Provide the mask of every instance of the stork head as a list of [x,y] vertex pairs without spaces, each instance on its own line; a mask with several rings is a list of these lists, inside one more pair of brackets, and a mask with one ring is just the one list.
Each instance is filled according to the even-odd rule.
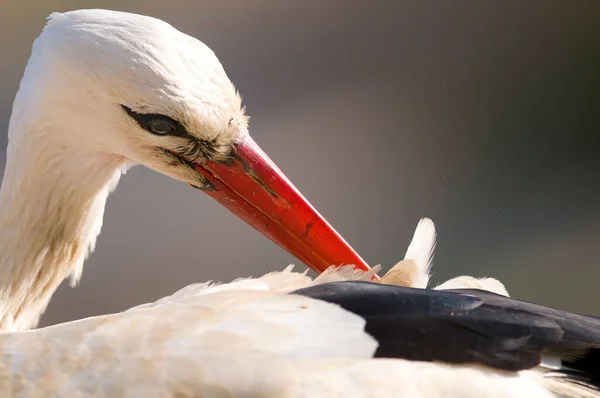
[[[65,139],[88,151],[106,153],[122,157],[126,162],[141,164],[204,191],[269,238],[317,271],[322,271],[331,265],[352,264],[366,270],[367,265],[303,197],[248,134],[248,122],[240,97],[216,56],[206,45],[157,19],[127,13],[99,10],[80,10],[50,16],[44,30],[35,43],[19,94],[47,106],[40,106],[38,110],[69,121],[71,128],[62,128]],[[36,95],[25,95],[35,89]]]

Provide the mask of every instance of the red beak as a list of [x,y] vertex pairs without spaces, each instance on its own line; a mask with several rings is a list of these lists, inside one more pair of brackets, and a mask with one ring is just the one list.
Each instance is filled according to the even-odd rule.
[[204,191],[264,235],[299,259],[319,274],[332,265],[353,265],[358,269],[367,271],[371,268],[313,207],[250,137],[236,145],[232,161],[225,163],[210,162],[203,165],[196,165],[197,170],[212,183],[213,187]]

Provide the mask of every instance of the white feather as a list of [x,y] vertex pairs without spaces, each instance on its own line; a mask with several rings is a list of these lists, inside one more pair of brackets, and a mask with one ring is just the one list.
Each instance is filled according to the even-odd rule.
[[86,319],[27,332],[0,335],[0,353],[3,359],[0,365],[0,395],[17,398],[74,397],[217,397],[234,396],[257,397],[409,397],[414,398],[471,397],[486,398],[507,397],[544,398],[553,396],[541,385],[541,374],[534,372],[508,373],[484,368],[402,360],[371,359],[378,344],[364,331],[365,320],[334,305],[301,296],[282,294],[275,288],[253,288],[260,285],[282,285],[275,280],[288,281],[294,274],[287,271],[223,285],[196,285],[197,289],[186,288],[155,305],[141,306],[123,313]]
[[499,280],[492,278],[476,278],[469,276],[461,276],[449,280],[435,287],[434,290],[451,289],[477,289],[486,290],[504,296],[509,297],[509,293],[503,284]]
[[405,259],[411,259],[416,263],[420,272],[420,277],[417,282],[417,287],[426,288],[429,281],[431,267],[433,263],[436,243],[436,232],[435,225],[431,219],[428,218],[424,218],[419,221],[412,240],[405,255]]
[[436,233],[435,226],[432,220],[428,218],[424,218],[419,221],[411,242],[408,248],[404,259],[391,268],[381,279],[381,283],[397,285],[416,288],[426,288],[430,278],[430,272],[433,261],[436,243]]

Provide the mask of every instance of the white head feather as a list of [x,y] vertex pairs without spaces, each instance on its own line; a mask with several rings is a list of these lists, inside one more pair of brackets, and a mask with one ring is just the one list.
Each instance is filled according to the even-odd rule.
[[[247,121],[239,96],[216,56],[206,45],[157,19],[126,13],[101,10],[82,10],[50,15],[46,26],[35,43],[15,100],[9,127],[9,141],[4,179],[0,193],[0,330],[21,330],[34,326],[56,288],[65,277],[71,274],[73,283],[79,278],[87,252],[92,251],[101,227],[105,201],[124,171],[133,164],[138,163],[192,185],[202,184],[198,174],[168,155],[168,151],[182,153],[191,160],[219,159],[229,152],[233,143],[243,140],[247,135]],[[206,143],[206,147],[192,145],[188,138],[154,135],[143,129],[125,110],[123,106],[134,112],[162,114],[178,121],[196,141]]]

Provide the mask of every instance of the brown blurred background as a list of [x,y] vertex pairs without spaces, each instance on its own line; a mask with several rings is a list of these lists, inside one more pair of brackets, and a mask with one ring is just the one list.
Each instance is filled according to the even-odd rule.
[[[252,0],[168,1],[146,0],[115,1],[3,0],[1,9],[0,120],[6,132],[12,102],[33,42],[50,12],[86,8],[108,8],[156,16],[205,42],[215,51],[245,98],[255,139],[313,203],[369,263],[390,266],[402,258],[420,216],[432,217],[440,233],[433,280],[437,283],[460,274],[497,277],[505,283],[513,296],[565,309],[600,315],[600,188],[600,1],[456,1]],[[78,288],[60,287],[43,319],[43,325],[120,310],[164,296],[187,284],[211,279],[225,281],[241,276],[257,276],[293,263],[305,267],[206,196],[168,178],[139,167],[128,173],[108,202],[103,231]],[[6,133],[1,134],[0,145],[6,146]]]

